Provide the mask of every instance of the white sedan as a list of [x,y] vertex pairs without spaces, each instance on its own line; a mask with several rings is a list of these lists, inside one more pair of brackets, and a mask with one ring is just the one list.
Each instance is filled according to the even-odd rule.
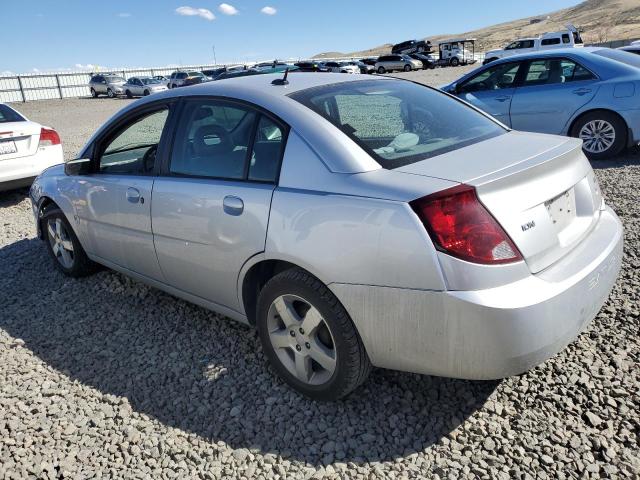
[[0,103],[0,191],[4,191],[30,185],[35,177],[48,167],[65,162],[59,135],[55,130],[31,121],[7,105]]

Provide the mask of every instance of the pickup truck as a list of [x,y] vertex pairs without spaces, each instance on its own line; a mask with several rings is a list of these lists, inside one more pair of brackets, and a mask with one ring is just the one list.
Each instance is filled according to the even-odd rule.
[[579,32],[574,28],[569,28],[564,31],[552,32],[546,33],[538,37],[522,38],[512,42],[503,49],[492,50],[485,53],[484,65],[493,61],[523,53],[527,53],[542,50],[557,48],[562,48],[583,47],[584,45]]

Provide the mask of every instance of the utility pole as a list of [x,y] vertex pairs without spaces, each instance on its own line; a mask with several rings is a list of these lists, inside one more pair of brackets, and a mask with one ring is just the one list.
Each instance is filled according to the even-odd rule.
[[214,63],[217,67],[217,61],[216,56],[215,45],[212,45],[213,54],[214,58]]

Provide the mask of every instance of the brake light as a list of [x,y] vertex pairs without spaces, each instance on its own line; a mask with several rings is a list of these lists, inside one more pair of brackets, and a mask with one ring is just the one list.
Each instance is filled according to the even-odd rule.
[[478,199],[475,189],[467,185],[461,185],[415,200],[410,204],[423,223],[434,243],[439,250],[466,261],[483,264],[498,264],[511,263],[522,259],[520,252],[506,233]]
[[60,138],[57,132],[52,129],[43,128],[41,128],[39,143],[39,147],[57,145],[61,144]]

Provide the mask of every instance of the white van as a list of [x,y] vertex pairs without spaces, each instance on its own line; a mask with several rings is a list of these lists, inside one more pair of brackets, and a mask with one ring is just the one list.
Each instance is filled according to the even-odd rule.
[[527,53],[540,50],[544,50],[556,48],[562,48],[583,47],[584,45],[580,34],[575,27],[569,25],[566,31],[550,32],[537,37],[525,38],[519,39],[509,44],[503,49],[492,50],[485,53],[484,65],[498,59],[504,58],[523,53]]

